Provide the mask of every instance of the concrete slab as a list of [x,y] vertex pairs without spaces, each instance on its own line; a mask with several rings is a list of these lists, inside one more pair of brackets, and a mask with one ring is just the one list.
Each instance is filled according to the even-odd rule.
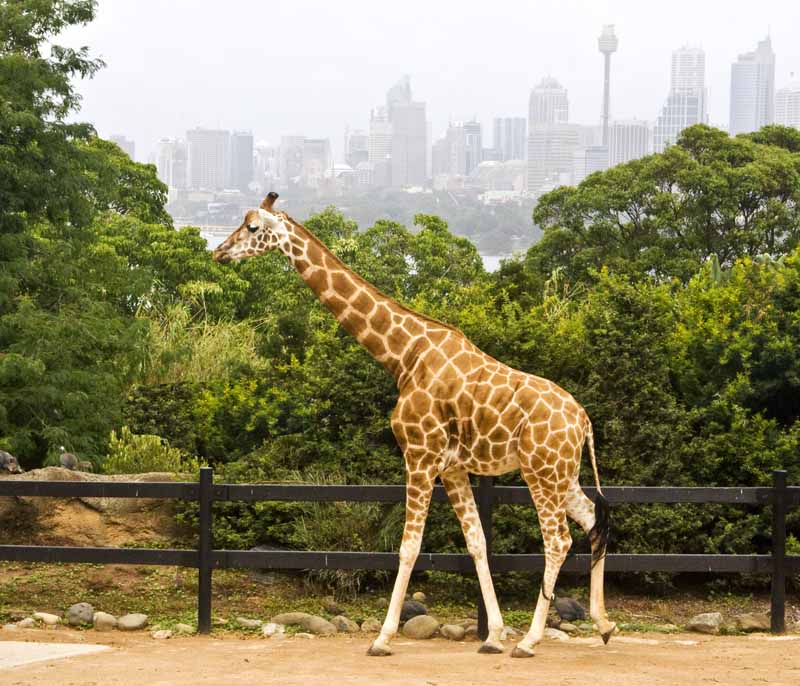
[[0,669],[4,669],[39,662],[93,654],[111,649],[109,646],[93,644],[71,644],[0,641]]

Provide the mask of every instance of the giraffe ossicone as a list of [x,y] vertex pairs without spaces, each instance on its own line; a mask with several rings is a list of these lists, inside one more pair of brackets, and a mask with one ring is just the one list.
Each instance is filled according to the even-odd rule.
[[[460,522],[469,552],[474,560],[488,617],[489,633],[479,652],[501,652],[503,621],[492,584],[484,536],[468,475],[497,475],[518,469],[529,488],[538,515],[544,544],[545,570],[531,627],[512,653],[513,657],[530,657],[542,637],[558,573],[572,543],[566,516],[574,519],[588,535],[592,548],[590,614],[606,643],[616,628],[606,615],[603,590],[604,560],[609,528],[608,506],[600,488],[590,420],[584,409],[565,391],[551,381],[511,368],[481,351],[458,329],[410,310],[352,271],[306,228],[273,206],[278,194],[270,193],[259,208],[246,212],[243,223],[214,252],[214,260],[226,264],[277,249],[287,257],[301,277],[336,318],[394,377],[400,394],[391,418],[392,429],[404,456],[406,468],[406,518],[399,554],[399,566],[388,611],[380,634],[367,653],[371,655],[391,655],[389,643],[398,630],[400,614],[411,572],[420,550],[424,526],[436,477],[440,478]],[[584,441],[588,446],[598,496],[593,503],[579,486],[579,471]]]

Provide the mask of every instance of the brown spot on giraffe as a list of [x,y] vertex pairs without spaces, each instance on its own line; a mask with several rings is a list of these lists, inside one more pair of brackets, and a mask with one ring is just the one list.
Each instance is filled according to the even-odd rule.
[[606,641],[615,628],[606,615],[603,598],[603,577],[608,508],[601,494],[594,504],[585,496],[578,481],[582,445],[587,442],[596,485],[600,493],[591,424],[585,411],[567,392],[547,380],[508,367],[479,350],[459,330],[412,311],[384,294],[351,270],[306,228],[273,207],[278,194],[270,193],[258,210],[247,211],[244,223],[217,248],[213,257],[222,264],[272,250],[282,251],[323,304],[395,378],[400,393],[390,424],[405,458],[407,482],[406,519],[399,555],[398,574],[384,626],[369,652],[376,655],[389,654],[389,642],[398,629],[400,611],[412,569],[420,549],[422,534],[435,479],[440,477],[458,517],[476,568],[489,619],[489,635],[481,651],[501,651],[500,635],[503,625],[486,558],[485,541],[469,481],[469,473],[493,475],[519,469],[536,507],[543,537],[546,562],[543,580],[530,630],[515,648],[514,656],[528,656],[542,637],[550,601],[559,570],[572,543],[565,517],[572,517],[589,535],[595,562],[592,569],[590,613]]

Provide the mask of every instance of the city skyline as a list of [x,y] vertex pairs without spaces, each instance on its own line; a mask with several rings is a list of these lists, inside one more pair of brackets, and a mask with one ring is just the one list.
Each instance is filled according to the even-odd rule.
[[[62,43],[87,46],[109,64],[93,81],[80,83],[84,107],[81,117],[94,122],[104,137],[119,133],[135,141],[139,159],[147,160],[162,137],[178,137],[194,126],[250,131],[277,146],[280,136],[294,133],[330,139],[335,160],[344,159],[343,131],[369,129],[369,112],[388,84],[404,73],[411,74],[415,98],[426,103],[434,141],[444,134],[450,121],[480,121],[486,139],[491,138],[493,118],[523,116],[530,91],[545,75],[557,79],[570,93],[571,120],[586,125],[600,124],[602,99],[602,58],[597,51],[597,32],[603,24],[614,23],[621,42],[613,60],[610,120],[655,119],[668,91],[670,54],[682,45],[701,45],[706,53],[710,124],[728,129],[730,64],[770,33],[776,55],[775,90],[791,83],[791,72],[800,73],[800,51],[790,29],[800,23],[800,10],[791,3],[728,3],[726,11],[741,20],[719,32],[720,12],[688,2],[674,2],[654,26],[651,10],[630,2],[568,2],[533,8],[517,3],[497,2],[489,13],[447,3],[432,7],[411,2],[403,13],[390,14],[344,2],[334,9],[316,1],[266,9],[244,1],[209,19],[209,7],[177,0],[148,15],[149,0],[136,4],[139,11],[118,0],[102,0],[96,23],[66,34]],[[269,27],[269,41],[258,40],[259,26]],[[253,40],[234,26],[252,26]],[[146,30],[147,50],[139,44]],[[306,21],[309,11],[316,22]]]

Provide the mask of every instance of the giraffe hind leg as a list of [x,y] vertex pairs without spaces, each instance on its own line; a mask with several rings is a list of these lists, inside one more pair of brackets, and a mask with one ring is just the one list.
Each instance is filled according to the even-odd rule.
[[610,526],[607,500],[600,495],[594,503],[585,495],[576,478],[567,494],[566,505],[567,514],[589,535],[592,548],[592,563],[590,587],[590,616],[597,626],[604,643],[608,643],[616,628],[616,624],[608,619],[604,603],[604,572],[605,554]]

